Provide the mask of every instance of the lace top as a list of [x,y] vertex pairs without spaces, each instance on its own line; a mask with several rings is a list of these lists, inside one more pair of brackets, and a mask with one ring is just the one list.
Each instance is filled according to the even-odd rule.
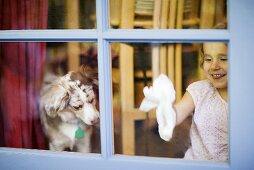
[[192,123],[190,131],[191,146],[185,154],[185,159],[198,160],[228,161],[228,117],[227,119],[228,111],[228,105],[221,97],[216,89],[206,80],[200,80],[202,81],[195,82],[188,86],[187,90],[191,95],[193,99],[195,106]]

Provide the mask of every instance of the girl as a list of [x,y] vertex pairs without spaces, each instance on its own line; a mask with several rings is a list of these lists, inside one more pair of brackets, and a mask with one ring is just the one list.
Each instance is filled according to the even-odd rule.
[[227,85],[227,45],[224,43],[204,43],[202,50],[202,63],[201,65],[207,79],[195,82],[189,85],[182,99],[178,103],[174,104],[176,115],[176,126],[183,122],[183,120],[192,115],[192,123],[190,131],[191,146],[190,147],[185,154],[185,159],[198,160],[228,161],[228,128],[227,121],[228,123]]
[[187,117],[192,116],[192,123],[190,131],[191,146],[187,149],[184,159],[199,160],[228,161],[228,131],[227,124],[228,120],[227,115],[228,115],[227,94],[227,45],[224,43],[204,43],[202,47],[202,62],[201,66],[207,79],[199,81],[193,83],[188,86],[182,99],[178,102],[174,104],[175,96],[175,91],[172,82],[168,79],[166,75],[161,75],[153,82],[153,86],[149,87],[146,86],[143,90],[145,98],[143,100],[139,109],[146,112],[156,107],[156,114],[160,137],[166,141],[171,139],[175,125],[181,124]]

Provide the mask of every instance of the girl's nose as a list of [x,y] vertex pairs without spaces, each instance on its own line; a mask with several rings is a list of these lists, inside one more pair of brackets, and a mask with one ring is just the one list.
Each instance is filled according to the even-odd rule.
[[219,69],[220,67],[219,62],[216,60],[215,60],[212,62],[211,69]]

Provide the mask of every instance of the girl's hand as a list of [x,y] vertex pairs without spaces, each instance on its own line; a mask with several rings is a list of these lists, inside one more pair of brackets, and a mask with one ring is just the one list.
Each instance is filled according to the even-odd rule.
[[173,130],[176,124],[176,115],[175,111],[173,107],[173,104],[175,100],[175,91],[173,85],[171,81],[166,75],[162,74],[157,78],[156,78],[151,87],[144,87],[143,92],[145,97],[142,102],[139,109],[142,111],[147,112],[152,109],[156,107],[156,116],[159,127],[159,132],[160,136],[163,140],[168,141],[172,138]]

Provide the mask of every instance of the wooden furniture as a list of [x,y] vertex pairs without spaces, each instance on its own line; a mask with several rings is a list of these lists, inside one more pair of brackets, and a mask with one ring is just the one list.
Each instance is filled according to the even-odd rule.
[[[77,0],[66,0],[66,27],[69,29],[78,29],[79,27],[79,1]],[[80,64],[80,49],[79,42],[67,42],[67,53],[68,59],[67,57],[68,63],[68,70],[77,70]]]

